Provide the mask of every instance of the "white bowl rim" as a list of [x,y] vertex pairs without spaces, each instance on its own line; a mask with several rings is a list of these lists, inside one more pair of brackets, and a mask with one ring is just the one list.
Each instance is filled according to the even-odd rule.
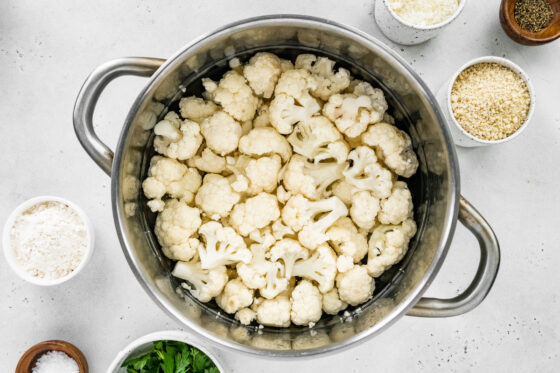
[[[494,56],[482,56],[469,61],[459,68],[449,81],[446,93],[446,100],[447,110],[449,114],[450,120],[461,133],[474,141],[483,144],[500,144],[511,140],[518,136],[528,125],[533,115],[535,106],[535,93],[531,81],[525,71],[511,60],[502,57]],[[454,83],[460,73],[471,66],[478,64],[479,63],[497,63],[510,69],[521,77],[524,81],[529,92],[530,102],[529,111],[523,125],[512,134],[503,139],[497,140],[485,140],[477,137],[467,132],[456,120],[451,107],[451,91]]]
[[452,15],[440,23],[428,26],[421,26],[415,25],[405,20],[394,12],[388,4],[387,1],[389,0],[382,0],[384,5],[388,10],[393,17],[400,23],[408,27],[418,30],[423,30],[427,31],[434,30],[442,28],[450,23],[457,18],[464,8],[465,4],[467,0],[461,0],[457,9]]
[[[93,225],[84,211],[75,203],[64,198],[55,196],[46,195],[34,197],[25,201],[20,204],[11,212],[6,221],[3,230],[2,244],[5,258],[12,270],[22,279],[33,284],[41,286],[50,286],[60,284],[69,280],[78,274],[85,266],[92,256],[94,245],[94,234]],[[75,211],[85,223],[88,238],[88,242],[85,254],[81,262],[74,271],[66,276],[56,279],[43,279],[32,276],[21,268],[13,256],[10,237],[10,232],[16,218],[23,212],[33,206],[41,203],[50,201],[63,203]]]
[[106,373],[115,373],[125,359],[138,347],[144,344],[161,340],[171,340],[185,343],[198,349],[207,355],[214,363],[220,372],[221,373],[227,373],[220,361],[209,347],[202,342],[198,342],[196,337],[186,332],[175,330],[167,330],[163,331],[159,331],[150,333],[142,336],[133,341],[120,351],[107,369]]

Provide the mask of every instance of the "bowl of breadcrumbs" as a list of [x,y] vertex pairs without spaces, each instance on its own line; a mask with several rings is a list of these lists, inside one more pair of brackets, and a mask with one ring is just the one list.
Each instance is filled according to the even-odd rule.
[[475,59],[462,66],[447,84],[443,86],[438,95],[440,105],[446,114],[451,132],[456,145],[468,147],[481,146],[506,142],[518,136],[527,126],[533,114],[535,102],[533,87],[528,77],[519,66],[508,60],[500,57],[489,56]]

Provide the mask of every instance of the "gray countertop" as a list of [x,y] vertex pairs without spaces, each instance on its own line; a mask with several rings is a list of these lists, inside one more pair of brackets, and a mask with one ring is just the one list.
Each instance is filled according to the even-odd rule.
[[[85,209],[95,226],[96,246],[92,261],[74,280],[56,287],[43,288],[27,284],[13,274],[2,257],[0,267],[0,372],[12,372],[21,354],[34,343],[48,339],[65,339],[79,346],[87,356],[93,373],[103,372],[118,351],[135,338],[152,331],[179,328],[150,299],[136,281],[123,256],[114,229],[111,210],[109,178],[98,169],[81,148],[73,133],[71,116],[74,100],[85,77],[96,65],[122,55],[168,57],[187,42],[226,23],[251,16],[274,13],[295,13],[319,16],[349,24],[380,38],[406,59],[434,91],[465,61],[483,55],[504,56],[519,64],[532,78],[537,96],[536,111],[531,126],[516,140],[496,147],[459,150],[462,194],[478,208],[496,230],[502,249],[502,266],[493,290],[481,306],[466,315],[445,319],[425,319],[405,317],[380,336],[340,354],[302,361],[266,361],[221,350],[225,365],[233,372],[341,371],[512,372],[554,372],[560,364],[559,251],[560,118],[559,91],[560,41],[541,47],[526,47],[515,44],[501,30],[498,19],[499,0],[468,0],[463,13],[441,36],[415,48],[393,45],[380,33],[373,19],[373,0],[328,0],[144,1],[140,0],[60,1],[3,0],[0,4],[0,97],[2,155],[0,166],[0,219],[2,223],[14,206],[33,196],[51,194],[71,199]],[[462,226],[458,228],[445,265],[427,294],[446,297],[461,292],[475,272],[479,254],[476,241]],[[94,120],[100,136],[114,147],[122,121],[145,80],[126,76],[111,84],[102,96]]]

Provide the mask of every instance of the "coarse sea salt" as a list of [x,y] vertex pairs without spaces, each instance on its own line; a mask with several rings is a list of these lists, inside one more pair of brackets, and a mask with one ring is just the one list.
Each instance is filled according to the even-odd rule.
[[65,353],[60,351],[49,351],[44,354],[40,356],[32,370],[32,373],[80,373],[79,368],[75,360],[69,356]]

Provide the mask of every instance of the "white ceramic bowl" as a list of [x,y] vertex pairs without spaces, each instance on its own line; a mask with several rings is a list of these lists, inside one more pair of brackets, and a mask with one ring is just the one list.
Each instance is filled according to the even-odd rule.
[[[29,199],[15,208],[9,216],[4,226],[3,233],[3,249],[5,258],[10,266],[18,276],[27,281],[36,285],[47,286],[56,285],[67,281],[77,275],[85,266],[91,257],[94,246],[94,232],[92,224],[83,210],[78,206],[72,202],[63,198],[52,196],[40,196]],[[75,211],[85,223],[88,237],[88,242],[85,254],[79,266],[71,273],[66,276],[56,279],[45,279],[34,277],[21,268],[16,260],[11,246],[10,231],[16,218],[27,209],[37,204],[51,201],[65,204]]]
[[[471,60],[460,68],[440,89],[437,94],[437,100],[443,112],[454,141],[456,145],[464,147],[472,147],[485,146],[503,143],[511,140],[520,135],[528,125],[534,113],[535,101],[534,89],[530,80],[526,73],[517,65],[508,59],[494,56],[486,56]],[[509,68],[520,76],[526,83],[529,93],[531,102],[526,120],[518,130],[506,138],[499,140],[487,140],[481,139],[472,135],[462,128],[455,118],[452,111],[451,104],[451,92],[453,84],[460,73],[467,68],[478,63],[497,63]]]
[[427,26],[421,26],[415,25],[406,21],[396,14],[390,7],[387,0],[375,0],[375,19],[380,29],[386,37],[396,43],[406,45],[413,45],[422,43],[434,37],[455,20],[462,11],[467,0],[461,0],[457,9],[454,14],[438,24]]
[[197,348],[206,354],[214,363],[221,373],[226,373],[223,367],[213,351],[209,348],[197,342],[193,342],[194,337],[184,332],[176,331],[161,331],[148,334],[141,337],[132,342],[120,351],[107,370],[107,373],[126,373],[125,369],[121,367],[122,363],[128,358],[148,352],[152,346],[152,342],[162,340],[169,340],[182,342]]

